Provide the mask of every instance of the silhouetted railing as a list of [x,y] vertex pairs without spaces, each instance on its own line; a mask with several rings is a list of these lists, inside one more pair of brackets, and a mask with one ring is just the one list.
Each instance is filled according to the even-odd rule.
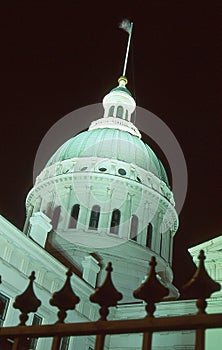
[[190,299],[197,299],[196,303],[198,311],[195,315],[188,315],[172,317],[166,317],[154,318],[155,304],[163,299],[169,292],[157,279],[155,270],[156,262],[154,256],[150,262],[149,275],[145,281],[133,294],[135,298],[142,300],[146,303],[146,316],[142,319],[120,320],[106,320],[109,313],[109,307],[116,306],[118,301],[122,299],[122,294],[117,291],[113,284],[111,276],[112,266],[109,262],[106,269],[107,273],[104,283],[90,296],[90,301],[100,306],[100,316],[99,320],[94,322],[72,323],[64,323],[67,314],[67,310],[73,310],[80,300],[73,291],[70,282],[72,272],[68,270],[65,283],[61,290],[53,294],[50,304],[58,308],[58,319],[55,324],[47,325],[38,325],[26,326],[29,312],[36,312],[41,303],[35,295],[33,288],[33,282],[35,278],[34,271],[29,278],[30,282],[24,293],[16,297],[13,306],[21,311],[20,318],[20,325],[13,327],[4,327],[0,329],[0,342],[4,342],[5,339],[15,339],[11,350],[25,350],[29,349],[29,338],[53,337],[51,350],[59,350],[62,337],[71,336],[96,335],[95,350],[103,350],[106,335],[115,334],[143,333],[143,337],[142,350],[148,350],[152,349],[152,336],[154,332],[166,331],[195,330],[196,335],[195,346],[195,350],[203,350],[205,345],[205,330],[209,328],[222,328],[222,314],[206,314],[206,308],[207,304],[206,299],[214,292],[220,290],[220,285],[211,279],[205,270],[204,263],[205,256],[202,250],[199,256],[200,263],[194,275],[188,283],[182,288],[181,293],[183,297]]

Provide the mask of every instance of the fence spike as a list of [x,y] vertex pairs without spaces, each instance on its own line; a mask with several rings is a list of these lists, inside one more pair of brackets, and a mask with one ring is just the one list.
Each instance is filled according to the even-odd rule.
[[59,308],[58,314],[58,319],[56,323],[63,323],[67,315],[67,310],[74,310],[76,305],[79,303],[80,299],[74,292],[71,286],[70,280],[72,275],[71,269],[70,267],[66,273],[67,277],[63,287],[58,291],[53,293],[53,295],[49,302],[53,306],[55,306]]
[[28,314],[31,312],[36,312],[38,308],[41,304],[41,302],[36,296],[33,289],[33,283],[35,279],[35,273],[33,270],[31,274],[29,277],[30,282],[26,290],[20,295],[16,296],[13,306],[15,309],[19,309],[22,313],[20,315],[20,325],[25,325],[25,324],[28,319]]
[[163,286],[159,281],[156,276],[155,266],[157,265],[155,257],[153,256],[150,261],[149,264],[150,265],[149,274],[147,278],[144,283],[141,284],[139,288],[134,291],[133,294],[135,298],[140,299],[146,302],[147,304],[146,308],[147,314],[147,316],[152,317],[154,313],[155,309],[155,303],[161,301],[164,296],[168,295],[169,291],[169,289]]
[[203,250],[201,250],[198,257],[199,261],[199,265],[195,272],[193,276],[181,289],[181,294],[182,298],[189,299],[197,299],[197,303],[196,303],[200,314],[201,313],[205,313],[205,311],[207,304],[205,300],[205,299],[210,297],[212,293],[213,293],[220,290],[221,288],[220,284],[214,281],[208,274],[205,268],[204,260],[206,258]]
[[101,306],[100,311],[100,316],[101,314],[100,320],[106,320],[109,313],[108,307],[112,306],[116,306],[118,301],[122,299],[122,293],[118,292],[114,285],[112,280],[111,273],[113,271],[112,264],[110,261],[107,265],[106,270],[107,272],[106,277],[103,283],[100,287],[96,288],[95,292],[90,296],[90,300],[91,302],[99,304]]

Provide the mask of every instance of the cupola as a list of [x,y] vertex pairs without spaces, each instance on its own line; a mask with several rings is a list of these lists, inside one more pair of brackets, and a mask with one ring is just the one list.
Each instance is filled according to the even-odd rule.
[[132,121],[132,116],[135,111],[136,107],[136,103],[130,92],[126,87],[127,81],[127,77],[121,76],[118,80],[119,85],[111,90],[103,99],[104,114],[102,118],[92,122],[89,128],[91,130],[101,128],[108,128],[117,129],[128,132],[137,137],[141,138],[141,134]]

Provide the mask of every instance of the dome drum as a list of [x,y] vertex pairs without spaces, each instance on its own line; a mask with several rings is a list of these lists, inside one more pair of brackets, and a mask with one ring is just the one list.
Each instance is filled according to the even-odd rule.
[[[133,167],[133,177],[131,178],[127,176],[127,167],[123,168],[124,165],[117,162],[111,166],[113,174],[108,173],[108,169],[105,166],[103,161],[101,166],[94,163],[95,172],[87,171],[80,172],[78,168],[73,174],[68,173],[54,176],[54,177],[46,179],[42,181],[39,180],[35,187],[30,192],[27,198],[26,206],[28,207],[30,202],[33,202],[33,195],[34,197],[34,202],[36,197],[40,196],[43,198],[47,196],[47,193],[55,193],[61,195],[65,188],[72,187],[74,192],[78,193],[79,188],[85,188],[85,191],[92,191],[92,185],[94,182],[95,188],[95,196],[99,196],[100,191],[103,196],[105,190],[108,192],[113,191],[111,187],[120,186],[117,192],[117,195],[126,190],[135,193],[135,198],[141,197],[141,191],[150,201],[152,197],[153,205],[156,197],[156,202],[166,208],[171,215],[171,216],[176,217],[175,210],[172,203],[168,199],[165,192],[163,193],[161,185],[169,192],[169,189],[159,179],[152,175],[152,182],[147,183],[144,181],[139,182],[135,177],[135,170],[137,175],[140,169]],[[122,171],[126,172],[126,175],[120,175],[121,170]],[[152,173],[148,175],[149,180],[150,182]],[[102,184],[105,184],[106,189],[102,189]],[[140,179],[145,179],[145,177],[140,176]],[[48,171],[47,176],[51,173]],[[129,168],[129,174],[130,172],[130,166]]]
[[[47,216],[51,205],[51,219],[55,208],[60,208],[59,220],[55,229],[64,238],[76,244],[84,245],[89,244],[90,237],[92,245],[98,244],[98,247],[105,246],[112,244],[120,244],[120,240],[123,242],[131,239],[135,240],[135,235],[131,236],[132,226],[132,218],[136,217],[138,221],[136,229],[134,223],[134,231],[136,230],[136,242],[144,246],[148,246],[147,237],[147,231],[149,223],[153,225],[153,250],[159,252],[159,247],[155,241],[158,242],[160,233],[157,228],[161,227],[161,234],[169,236],[169,233],[177,219],[173,206],[161,195],[156,191],[149,187],[122,176],[117,176],[108,174],[87,172],[82,171],[71,174],[63,174],[39,183],[30,193],[27,199],[27,206],[32,205],[37,202],[36,198],[42,198],[41,207],[37,206],[35,210],[42,210]],[[76,226],[69,226],[72,209],[75,204],[79,204],[79,209],[78,218]],[[111,230],[112,223],[112,214],[117,208],[120,212],[121,216],[118,226],[118,231]],[[90,224],[92,212],[94,206],[98,206],[100,216],[96,227]],[[162,210],[163,215],[161,223],[156,214]],[[165,258],[168,262],[171,257],[165,253]],[[96,222],[96,212],[92,221]],[[71,234],[77,230],[79,234]]]
[[69,175],[73,176],[77,173],[81,173],[82,175],[91,173],[95,174],[95,173],[107,175],[118,176],[122,178],[127,178],[151,188],[159,193],[164,197],[174,206],[174,202],[172,193],[169,189],[165,182],[161,180],[150,171],[148,172],[141,168],[131,163],[128,163],[112,159],[104,158],[84,158],[77,158],[65,160],[61,162],[56,163],[44,169],[41,174],[37,177],[36,181],[36,185],[42,184],[47,181],[51,179]]

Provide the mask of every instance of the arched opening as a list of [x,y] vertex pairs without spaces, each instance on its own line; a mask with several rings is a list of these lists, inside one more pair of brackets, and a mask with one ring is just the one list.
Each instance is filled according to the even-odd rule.
[[52,220],[51,223],[54,230],[57,229],[59,220],[60,218],[61,210],[61,206],[58,206],[54,208],[52,216]]
[[120,210],[116,209],[114,211],[113,209],[112,215],[110,229],[110,233],[118,234],[119,230],[120,218],[121,215]]
[[42,197],[39,196],[36,202],[36,211],[40,211],[42,201]]
[[97,230],[98,228],[99,219],[100,215],[100,207],[98,205],[94,205],[91,212],[90,220],[89,225],[89,229],[93,230]]
[[163,241],[162,232],[160,235],[160,255],[162,258],[162,245]]
[[113,117],[114,113],[114,106],[112,106],[109,108],[108,117]]
[[169,231],[168,236],[168,259],[169,263],[171,259],[171,254],[172,242],[171,231]]
[[79,215],[80,206],[79,204],[75,204],[72,208],[71,213],[69,224],[69,228],[76,228],[77,226],[78,219]]
[[151,248],[152,242],[153,227],[151,223],[149,223],[147,227],[146,243],[146,247]]
[[123,107],[122,106],[118,106],[117,108],[117,112],[116,117],[121,118],[123,117]]
[[138,217],[136,215],[132,215],[131,219],[130,232],[130,239],[136,241],[137,241],[138,229]]
[[52,202],[49,202],[47,205],[46,211],[44,213],[50,218],[52,218],[53,214],[52,207]]

